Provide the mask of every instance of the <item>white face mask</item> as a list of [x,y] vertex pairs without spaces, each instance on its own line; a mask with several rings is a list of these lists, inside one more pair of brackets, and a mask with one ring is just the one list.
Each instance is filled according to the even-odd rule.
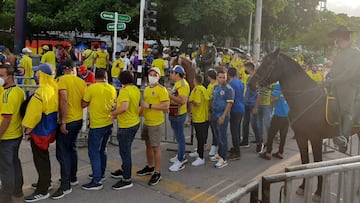
[[5,84],[5,80],[1,77],[0,78],[0,86],[3,86]]
[[158,77],[149,76],[148,79],[150,84],[156,84],[158,81]]

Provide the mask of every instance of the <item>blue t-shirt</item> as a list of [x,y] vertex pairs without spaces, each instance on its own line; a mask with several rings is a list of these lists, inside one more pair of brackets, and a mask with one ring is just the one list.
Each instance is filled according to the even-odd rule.
[[277,82],[273,88],[272,95],[273,97],[277,97],[279,98],[275,105],[273,114],[280,117],[288,117],[289,107],[281,91],[280,84],[278,83]]
[[[145,63],[144,66],[145,68],[149,68],[150,70],[151,66],[151,65],[153,61],[154,60],[153,56],[145,56],[145,58],[148,64]],[[148,65],[149,63],[150,65]]]
[[246,85],[248,88],[246,90],[244,101],[245,105],[248,106],[252,107],[255,106],[257,98],[258,93],[256,91],[252,91],[249,87],[249,84],[248,84],[251,78],[252,77],[248,77],[247,81],[247,85]]
[[217,120],[218,118],[222,116],[223,112],[224,112],[228,102],[233,102],[234,100],[234,92],[231,86],[227,84],[223,86],[217,85],[216,85],[213,90],[212,105],[212,113],[211,115],[213,120]]
[[244,99],[243,97],[244,93],[244,85],[239,79],[235,78],[233,78],[228,84],[233,88],[235,96],[234,97],[234,102],[232,106],[231,112],[241,112],[241,113],[245,112]]

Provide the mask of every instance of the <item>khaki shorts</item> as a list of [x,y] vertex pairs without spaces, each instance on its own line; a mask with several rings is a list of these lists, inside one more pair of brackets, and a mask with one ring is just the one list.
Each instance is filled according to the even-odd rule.
[[142,129],[141,138],[143,140],[149,140],[150,144],[152,147],[156,147],[160,146],[160,144],[161,138],[164,132],[164,122],[163,124],[156,126],[148,126],[144,124]]

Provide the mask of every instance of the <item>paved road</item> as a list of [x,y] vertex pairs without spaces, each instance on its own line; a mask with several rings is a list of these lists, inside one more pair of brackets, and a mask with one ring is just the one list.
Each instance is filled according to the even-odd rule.
[[[242,155],[241,160],[231,161],[227,167],[220,169],[216,169],[213,165],[214,163],[207,160],[205,166],[195,167],[191,166],[192,158],[189,158],[189,162],[184,170],[177,172],[171,172],[167,169],[170,165],[168,159],[174,156],[176,152],[167,149],[176,149],[176,145],[169,143],[163,143],[161,147],[163,156],[162,171],[162,180],[157,186],[147,186],[148,177],[138,177],[135,172],[145,166],[146,163],[145,150],[144,142],[136,138],[133,145],[133,171],[134,187],[119,191],[112,190],[111,187],[117,180],[110,178],[110,172],[119,168],[120,164],[120,160],[117,146],[109,144],[108,149],[108,165],[103,190],[90,192],[81,189],[81,184],[89,183],[88,175],[91,171],[86,147],[79,147],[79,162],[78,177],[80,184],[77,186],[73,187],[73,192],[60,200],[54,200],[48,199],[40,202],[84,202],[88,203],[97,202],[107,203],[118,202],[209,202],[215,202],[221,197],[236,189],[240,186],[255,178],[259,180],[261,176],[278,172],[282,172],[286,166],[300,164],[297,147],[294,139],[292,139],[292,132],[289,132],[288,139],[285,148],[285,159],[281,160],[277,159],[273,159],[269,161],[258,158],[258,154],[255,151],[255,143],[249,148],[242,149]],[[29,143],[24,141],[21,146],[21,158],[23,166],[24,180],[24,192],[26,196],[33,192],[29,185],[37,180],[37,174],[33,165],[31,149]],[[54,185],[53,193],[59,185],[59,165],[55,157],[55,147],[53,143],[50,148],[50,152]],[[273,192],[277,194],[280,186],[274,188]],[[22,198],[17,198],[14,202],[23,202]],[[206,156],[210,148],[206,145]],[[187,146],[188,150],[193,149],[193,146]],[[277,150],[277,143],[275,142],[274,150]]]

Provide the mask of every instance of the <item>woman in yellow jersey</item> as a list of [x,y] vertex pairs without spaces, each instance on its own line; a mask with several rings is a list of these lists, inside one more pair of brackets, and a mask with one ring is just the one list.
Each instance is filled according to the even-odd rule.
[[203,81],[203,77],[200,75],[196,75],[194,81],[195,87],[192,91],[189,98],[189,102],[191,103],[192,115],[192,119],[195,128],[197,141],[197,151],[189,154],[190,157],[196,157],[196,160],[191,165],[195,166],[205,165],[204,152],[204,147],[206,140],[208,132],[209,125],[208,118],[208,105],[209,97],[207,93],[206,88],[202,85]]
[[156,185],[161,179],[160,169],[161,167],[161,156],[160,141],[165,131],[164,128],[164,124],[165,120],[164,115],[164,111],[168,110],[170,102],[169,96],[167,91],[165,87],[159,84],[160,76],[161,73],[159,69],[154,67],[149,70],[148,77],[149,81],[149,85],[145,88],[143,97],[144,97],[141,107],[140,114],[143,114],[144,118],[144,123],[141,135],[142,139],[145,140],[147,164],[142,170],[137,171],[138,176],[152,175],[148,183],[150,185]]
[[131,148],[135,135],[139,128],[140,123],[140,119],[138,115],[138,110],[141,96],[140,91],[137,86],[134,85],[134,78],[131,72],[125,71],[120,74],[119,78],[122,88],[119,92],[116,108],[111,114],[113,118],[117,117],[118,126],[117,137],[119,145],[119,150],[122,162],[122,168],[110,174],[114,178],[118,178],[122,179],[111,187],[115,190],[119,190],[132,187],[133,185],[131,178],[132,161],[131,154]]

